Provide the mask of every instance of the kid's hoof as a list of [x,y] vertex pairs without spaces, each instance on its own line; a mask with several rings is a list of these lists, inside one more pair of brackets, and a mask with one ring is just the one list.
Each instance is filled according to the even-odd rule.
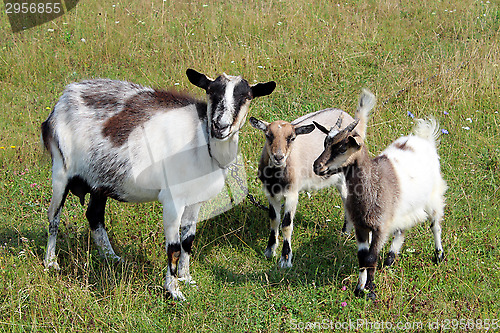
[[364,298],[370,300],[375,301],[377,297],[374,291],[372,290],[364,289],[360,289],[356,288],[354,292],[355,296],[360,298]]
[[389,252],[384,262],[384,267],[388,267],[392,266],[394,262],[396,257],[395,253],[391,251],[392,252]]
[[177,290],[178,291],[170,291],[168,292],[170,296],[171,296],[174,301],[178,301],[182,302],[187,300],[186,299],[183,295],[181,291]]
[[109,254],[102,257],[109,262],[116,263],[124,263],[125,261],[125,260],[115,254]]
[[444,251],[442,250],[435,250],[435,257],[434,259],[435,263],[439,263],[443,261],[444,257]]
[[341,231],[342,231],[343,234],[347,235],[351,234],[352,230],[355,227],[350,223],[348,222],[346,218],[344,218],[344,223]]
[[48,261],[44,261],[44,265],[46,270],[53,269],[59,271],[60,269],[60,267],[56,259],[55,258],[51,260],[47,262]]
[[187,277],[178,278],[178,281],[183,281],[187,286],[196,287],[197,289],[197,284],[195,280],[193,280],[191,276]]

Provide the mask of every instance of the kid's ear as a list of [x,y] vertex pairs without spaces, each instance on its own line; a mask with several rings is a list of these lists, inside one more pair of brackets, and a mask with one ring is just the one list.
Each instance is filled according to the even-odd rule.
[[355,135],[349,135],[348,137],[348,141],[349,145],[356,148],[360,148],[363,143],[363,139],[357,134],[353,134]]
[[328,135],[330,131],[327,129],[322,125],[314,121],[313,122],[313,123],[319,130],[327,135]]
[[297,135],[308,134],[312,132],[315,128],[315,125],[313,124],[308,124],[310,125],[305,125],[298,127],[295,128],[295,134]]

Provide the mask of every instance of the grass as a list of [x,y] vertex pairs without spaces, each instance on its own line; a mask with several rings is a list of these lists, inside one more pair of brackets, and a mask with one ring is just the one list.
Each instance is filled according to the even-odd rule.
[[[349,329],[353,331],[391,331],[400,323],[409,331],[429,331],[438,324],[445,328],[499,327],[500,297],[499,191],[500,167],[499,113],[500,52],[499,45],[500,11],[498,5],[487,1],[460,0],[453,3],[437,1],[406,2],[386,1],[256,1],[124,1],[116,2],[81,1],[70,13],[48,23],[17,34],[11,33],[6,15],[0,15],[0,196],[0,288],[0,328],[5,331],[188,331],[287,332],[296,329]],[[417,226],[408,235],[401,257],[392,268],[377,271],[378,299],[375,303],[353,297],[357,274],[355,238],[339,234],[343,219],[339,196],[331,189],[302,195],[293,234],[294,267],[283,271],[262,256],[268,236],[267,214],[246,201],[223,214],[199,224],[191,267],[199,288],[182,288],[189,301],[180,304],[164,297],[162,289],[166,261],[159,203],[132,205],[110,202],[106,213],[107,225],[116,251],[126,259],[126,264],[112,265],[100,259],[91,241],[83,210],[75,197],[69,197],[64,210],[58,242],[60,272],[45,271],[42,264],[47,234],[46,211],[51,197],[50,164],[39,143],[39,126],[68,83],[90,77],[109,77],[157,87],[175,87],[203,97],[202,91],[190,85],[183,72],[191,67],[213,76],[220,73],[240,74],[252,81],[276,80],[279,86],[272,95],[253,102],[250,114],[269,120],[291,120],[307,112],[334,106],[352,113],[361,87],[370,88],[380,101],[369,124],[367,141],[373,154],[382,150],[388,143],[411,130],[412,118],[433,115],[449,133],[441,137],[440,153],[443,174],[449,186],[443,231],[444,263],[432,264],[433,244],[428,225]],[[250,193],[265,201],[255,176],[262,135],[246,125],[240,139]]]

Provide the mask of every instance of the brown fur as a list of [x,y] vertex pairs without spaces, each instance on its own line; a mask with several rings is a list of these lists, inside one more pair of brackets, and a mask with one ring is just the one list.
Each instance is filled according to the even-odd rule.
[[291,144],[291,139],[295,138],[294,126],[287,122],[283,121],[276,121],[269,124],[268,129],[266,133],[267,137],[265,144],[269,155],[273,156],[277,154],[283,154],[283,156],[288,156],[290,152]]
[[116,108],[119,103],[118,99],[115,95],[111,94],[105,94],[98,92],[83,92],[81,97],[85,105],[90,108],[97,109],[112,109]]
[[[381,230],[381,226],[383,226],[385,221],[390,221],[394,213],[399,194],[399,184],[392,163],[384,156],[380,156],[373,159],[368,158],[368,149],[363,145],[355,159],[345,172],[346,180],[348,188],[348,195],[346,207],[349,212],[351,220],[357,229],[368,229],[372,231],[380,232],[386,236],[385,230]],[[379,246],[383,245],[382,241]]]
[[[122,111],[107,119],[102,130],[104,136],[109,138],[115,146],[120,146],[124,144],[133,130],[148,120],[154,112],[163,111],[175,108],[182,107],[199,102],[190,97],[177,92],[169,91],[155,90],[153,91],[143,91],[131,97],[126,101]],[[108,105],[113,101],[105,98],[100,102],[94,97],[87,97],[86,103],[93,103],[100,106]]]

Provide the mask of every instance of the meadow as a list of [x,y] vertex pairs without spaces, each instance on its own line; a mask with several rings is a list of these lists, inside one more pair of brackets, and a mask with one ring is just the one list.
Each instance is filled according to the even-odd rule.
[[[86,331],[241,332],[288,332],[296,330],[395,331],[420,332],[424,331],[500,329],[500,221],[498,209],[500,194],[500,67],[500,8],[492,1],[471,0],[402,2],[393,0],[293,1],[230,0],[226,1],[84,1],[58,19],[19,33],[12,33],[5,13],[0,14],[0,252],[0,330],[16,332],[33,331],[80,332]],[[360,90],[366,86],[378,96],[378,103],[368,126],[367,144],[374,155],[395,139],[412,131],[413,118],[435,116],[443,130],[440,146],[442,173],[449,186],[443,228],[444,262],[433,264],[433,242],[428,223],[411,229],[395,266],[377,271],[378,299],[374,302],[354,297],[358,273],[355,236],[341,234],[343,215],[340,198],[334,189],[301,194],[293,235],[294,267],[280,270],[276,261],[263,257],[269,229],[267,213],[246,200],[225,213],[199,223],[190,268],[198,288],[181,288],[188,301],[176,302],[163,295],[166,255],[159,203],[132,205],[111,201],[107,208],[106,223],[115,251],[127,260],[122,264],[111,264],[101,259],[90,237],[88,224],[77,198],[69,195],[62,216],[58,242],[60,272],[46,271],[42,264],[47,238],[47,209],[51,198],[50,161],[39,143],[41,125],[67,84],[87,78],[108,77],[160,88],[171,87],[204,98],[203,91],[189,84],[184,72],[190,67],[213,77],[223,72],[247,78],[251,83],[275,80],[278,85],[273,94],[254,101],[249,114],[264,120],[290,120],[311,111],[335,106],[353,114]],[[262,202],[266,201],[255,173],[264,137],[247,123],[240,136],[249,192]]]

